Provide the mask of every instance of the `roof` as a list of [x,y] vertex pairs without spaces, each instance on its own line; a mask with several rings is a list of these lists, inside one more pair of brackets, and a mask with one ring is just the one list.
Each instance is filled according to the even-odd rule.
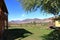
[[4,12],[8,13],[8,12],[5,2],[3,0],[3,6],[2,7]]
[[60,16],[53,18],[53,20],[60,20]]
[[4,0],[0,0],[0,6],[4,12],[8,13],[8,11],[5,3]]

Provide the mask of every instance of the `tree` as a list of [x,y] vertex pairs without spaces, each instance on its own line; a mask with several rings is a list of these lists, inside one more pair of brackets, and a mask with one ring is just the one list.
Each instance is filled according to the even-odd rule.
[[26,11],[31,11],[29,12],[37,10],[39,8],[41,8],[41,10],[47,13],[48,13],[52,14],[56,16],[57,15],[59,15],[60,7],[60,0],[19,0],[19,3],[20,1],[23,7]]
[[33,24],[36,26],[36,22],[34,20]]

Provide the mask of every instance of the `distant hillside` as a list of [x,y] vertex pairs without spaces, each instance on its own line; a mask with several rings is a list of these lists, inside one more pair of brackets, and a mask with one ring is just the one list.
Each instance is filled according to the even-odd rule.
[[42,19],[34,18],[36,19],[27,19],[20,21],[22,20],[13,20],[8,23],[11,24],[20,24],[31,23],[35,22],[38,23],[43,23],[52,22],[52,20],[51,19],[53,18]]

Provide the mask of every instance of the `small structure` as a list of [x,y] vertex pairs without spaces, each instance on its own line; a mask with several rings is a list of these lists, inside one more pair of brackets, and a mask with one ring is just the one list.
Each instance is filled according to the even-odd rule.
[[60,17],[54,19],[55,25],[55,27],[60,27]]
[[5,27],[8,29],[8,13],[4,0],[0,0],[0,37],[1,37],[4,31]]
[[60,30],[60,16],[54,18],[51,20],[53,20],[52,24],[54,25],[50,26],[50,28]]

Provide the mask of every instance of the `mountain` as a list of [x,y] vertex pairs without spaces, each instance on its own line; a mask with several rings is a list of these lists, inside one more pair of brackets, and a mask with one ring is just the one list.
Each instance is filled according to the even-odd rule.
[[52,18],[42,19],[35,18],[33,19],[27,19],[20,21],[22,20],[15,20],[9,21],[9,24],[20,24],[31,23],[36,22],[37,23],[41,23],[52,22]]

